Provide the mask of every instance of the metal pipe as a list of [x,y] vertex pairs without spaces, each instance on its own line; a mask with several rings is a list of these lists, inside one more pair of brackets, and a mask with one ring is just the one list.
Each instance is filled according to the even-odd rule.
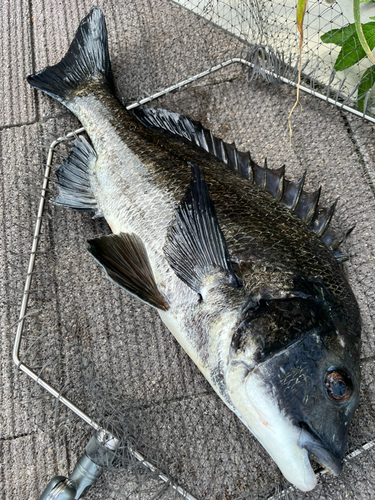
[[29,297],[29,292],[32,280],[38,246],[43,213],[53,155],[54,149],[59,143],[67,141],[73,137],[83,132],[85,128],[81,128],[57,139],[51,144],[49,149],[41,193],[33,240],[28,267],[27,274],[21,306],[16,336],[13,351],[13,360],[17,367],[31,378],[66,406],[97,431],[102,428],[86,414],[56,390],[31,369],[21,362],[19,355],[21,340]]
[[158,473],[158,477],[165,482],[169,484],[172,488],[185,498],[189,500],[198,500],[194,496],[187,492],[186,490],[174,483],[171,483],[169,479],[166,475],[162,473],[155,467],[149,462],[144,459],[141,454],[129,446],[128,449],[134,458],[138,460],[145,466],[153,472]]
[[[107,433],[116,444],[116,449],[120,442],[113,434],[103,428],[89,416],[61,394],[31,369],[20,361],[19,354],[24,323],[27,316],[26,313],[36,256],[38,245],[47,190],[54,149],[59,143],[68,141],[77,136],[86,130],[82,127],[62,137],[56,139],[50,146],[48,153],[41,194],[33,240],[22,301],[13,351],[13,360],[17,367],[67,407],[99,433]],[[159,478],[165,483],[169,483],[172,488],[189,500],[198,500],[181,487],[174,483],[170,482],[169,478],[150,463],[138,452],[131,447],[128,448],[129,453],[137,460],[153,472],[157,473]],[[65,486],[63,484],[61,494],[65,494]],[[55,486],[58,488],[60,483]]]
[[25,316],[27,308],[31,283],[32,279],[39,239],[43,213],[48,184],[54,149],[59,143],[64,142],[81,133],[84,132],[84,128],[82,127],[70,133],[63,137],[56,139],[50,146],[47,159],[38,211],[31,252],[28,267],[27,274],[21,306],[16,336],[13,351],[13,360],[17,367],[21,369],[22,364],[19,357],[19,353],[22,333],[24,325]]
[[[156,93],[146,98],[131,104],[125,108],[129,110],[149,102],[168,93],[183,87],[184,86],[208,75],[226,67],[234,63],[239,63],[250,67],[254,67],[254,65],[245,59],[237,57],[228,60],[200,73],[187,79],[173,85],[162,91]],[[302,85],[299,86],[300,90],[314,96],[338,107],[353,114],[369,121],[375,124],[375,118],[374,118],[346,105]],[[264,73],[292,86],[297,88],[297,83],[282,76],[280,76],[268,70],[263,69]]]

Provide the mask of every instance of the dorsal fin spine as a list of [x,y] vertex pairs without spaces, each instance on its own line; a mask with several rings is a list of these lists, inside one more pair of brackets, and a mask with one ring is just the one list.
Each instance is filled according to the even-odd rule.
[[295,199],[294,204],[291,208],[291,211],[294,212],[296,208],[302,192],[306,176],[306,171],[305,171],[299,181],[297,181],[298,191],[297,195]]
[[281,201],[284,191],[285,170],[285,165],[283,165],[278,171],[279,181],[278,190],[275,197],[276,201]]
[[229,168],[233,171],[238,172],[238,164],[236,151],[236,147],[234,142],[230,144],[224,142],[223,144],[226,155],[226,163]]
[[267,190],[267,174],[268,170],[267,163],[267,158],[265,158],[264,161],[264,173],[263,186],[262,186],[264,190]]
[[[328,247],[332,249],[332,245],[336,248],[343,239],[332,231],[327,232],[336,205],[336,201],[329,209],[325,208],[319,210],[318,204],[320,196],[320,188],[313,193],[306,193],[303,188],[307,172],[296,182],[292,182],[285,179],[285,166],[275,170],[269,169],[265,160],[264,167],[259,166],[252,160],[249,152],[244,153],[238,150],[234,143],[227,143],[215,137],[210,130],[204,128],[199,122],[193,121],[183,116],[160,109],[147,108],[143,109],[136,108],[133,112],[134,116],[146,127],[155,127],[169,132],[193,143],[219,159],[231,170],[238,173],[246,179],[250,179],[252,174],[252,182],[270,193],[275,200],[283,204],[293,213],[303,220],[314,233],[326,243]],[[339,261],[344,258],[339,252],[335,249],[335,256]]]
[[319,201],[321,194],[321,185],[313,194],[313,202],[312,202],[310,210],[306,219],[306,224],[309,224],[315,217],[317,213]]
[[[334,200],[336,201],[327,209],[327,208],[323,209],[321,214],[318,216],[314,217],[309,226],[318,237],[321,238],[329,225],[334,213],[338,200]],[[319,226],[316,229],[312,227],[314,223]],[[321,218],[321,221],[319,225],[319,222],[319,218]]]

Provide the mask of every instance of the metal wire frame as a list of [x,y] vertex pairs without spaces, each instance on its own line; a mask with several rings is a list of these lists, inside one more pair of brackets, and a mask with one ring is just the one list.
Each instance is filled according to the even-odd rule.
[[[237,63],[241,64],[250,68],[254,68],[254,64],[250,62],[246,59],[241,57],[234,57],[223,62],[187,79],[173,85],[148,97],[133,103],[126,108],[129,110],[144,104],[145,104],[166,94],[179,89],[186,85],[211,74],[232,64]],[[375,123],[375,118],[338,101],[338,94],[335,100],[310,88],[300,85],[299,88],[302,91],[336,106],[341,109],[349,112],[370,122]],[[262,68],[262,72],[274,79],[290,85],[297,88],[297,83],[283,76]]]
[[[110,432],[102,427],[83,411],[66,398],[21,361],[19,356],[24,323],[27,316],[27,307],[41,228],[45,201],[54,151],[58,144],[69,141],[85,131],[84,126],[52,142],[49,148],[37,216],[29,262],[13,350],[13,360],[17,367],[72,411],[96,431],[106,433],[109,441],[113,442],[113,449],[117,449],[120,443],[119,439]],[[126,106],[127,111],[133,109],[192,83],[236,62],[254,69],[254,64],[241,57],[234,57],[200,73],[173,85],[148,97]],[[130,454],[152,472],[157,473],[159,478],[188,500],[198,500],[179,485],[171,482],[169,478],[148,461],[137,451],[129,445],[128,450]],[[300,90],[326,101],[375,124],[375,118],[360,112],[346,105],[304,86],[300,86]],[[350,459],[375,446],[375,439],[347,456],[346,459]],[[267,70],[262,70],[271,77],[295,87],[298,85],[291,80]],[[271,496],[269,500],[280,498],[293,488],[293,486],[276,496]],[[325,474],[325,470],[319,474]]]
[[[58,144],[69,141],[83,133],[86,130],[82,127],[68,134],[53,141],[49,148],[37,216],[25,285],[22,300],[16,336],[13,351],[13,360],[17,367],[48,392],[72,411],[80,418],[92,427],[96,431],[106,435],[106,442],[111,444],[111,448],[115,450],[120,446],[120,440],[113,433],[103,428],[93,419],[48,383],[24,363],[20,359],[19,355],[24,324],[27,314],[27,308],[38,245],[47,190],[54,151]],[[135,449],[129,445],[127,449],[132,456],[152,472],[157,474],[159,478],[188,500],[197,500],[194,496],[178,485],[170,481],[169,477],[157,469],[153,464],[146,460],[144,456]]]

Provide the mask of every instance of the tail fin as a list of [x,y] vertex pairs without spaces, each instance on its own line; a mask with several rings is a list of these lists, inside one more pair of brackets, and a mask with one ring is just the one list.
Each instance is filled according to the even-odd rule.
[[64,104],[72,98],[91,81],[100,79],[114,91],[114,87],[108,48],[107,33],[104,16],[101,10],[94,7],[86,17],[82,20],[68,51],[62,60],[54,66],[48,66],[34,75],[28,76],[27,80],[30,85],[44,92]]

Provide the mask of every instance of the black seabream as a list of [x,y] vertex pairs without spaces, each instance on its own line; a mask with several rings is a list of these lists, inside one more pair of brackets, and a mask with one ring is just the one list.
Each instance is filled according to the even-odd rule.
[[328,227],[334,208],[322,209],[318,207],[319,192],[305,193],[302,180],[293,183],[284,178],[284,169],[273,170],[256,165],[248,155],[217,138],[199,124],[177,114],[158,109],[138,109],[130,114],[115,98],[104,17],[100,9],[94,8],[82,22],[66,55],[57,65],[47,68],[28,78],[29,84],[58,100],[76,115],[86,130],[91,142],[81,138],[76,139],[71,154],[57,172],[58,196],[54,203],[77,210],[94,212],[105,217],[114,234],[90,240],[88,250],[103,268],[111,280],[158,311],[163,321],[224,402],[252,432],[276,462],[286,478],[304,492],[315,487],[316,479],[310,461],[311,455],[334,475],[340,474],[349,426],[359,398],[360,315],[357,303],[342,269],[343,257],[338,249],[341,239]]

